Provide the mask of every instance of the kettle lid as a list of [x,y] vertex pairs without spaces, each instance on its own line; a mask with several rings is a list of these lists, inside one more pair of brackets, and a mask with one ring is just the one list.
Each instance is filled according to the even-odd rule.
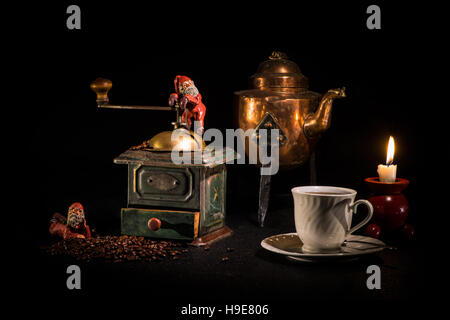
[[274,50],[268,60],[262,62],[259,66],[256,73],[251,78],[254,89],[255,88],[263,89],[268,88],[301,88],[308,89],[308,79],[301,73],[300,69],[296,63],[288,59],[286,54]]

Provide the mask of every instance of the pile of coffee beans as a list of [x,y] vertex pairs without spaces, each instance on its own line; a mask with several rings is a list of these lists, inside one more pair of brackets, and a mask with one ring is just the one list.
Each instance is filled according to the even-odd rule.
[[67,255],[79,260],[89,261],[94,260],[103,260],[113,262],[133,261],[137,260],[144,261],[160,261],[164,259],[171,259],[176,260],[181,253],[189,251],[184,244],[171,241],[157,241],[141,237],[121,235],[123,236],[99,236],[87,239],[69,239],[60,241],[52,245],[46,249],[47,253],[51,255]]

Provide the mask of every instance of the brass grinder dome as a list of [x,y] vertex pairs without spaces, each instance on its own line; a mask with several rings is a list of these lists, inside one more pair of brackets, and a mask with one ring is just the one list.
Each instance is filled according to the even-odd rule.
[[[152,151],[170,152],[173,151],[199,151],[204,149],[206,145],[202,138],[197,134],[184,128],[180,128],[173,131],[164,131],[157,134],[151,138],[148,142],[148,148],[152,149]],[[176,131],[176,136],[172,139],[173,132]]]

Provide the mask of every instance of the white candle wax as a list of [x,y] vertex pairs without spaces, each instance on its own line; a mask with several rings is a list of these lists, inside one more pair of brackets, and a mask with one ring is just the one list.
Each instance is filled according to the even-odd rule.
[[380,182],[391,182],[391,183],[396,181],[396,177],[397,165],[385,165],[380,164],[378,167],[377,171],[378,173]]
[[396,181],[396,177],[397,165],[392,164],[394,157],[395,148],[395,144],[394,140],[392,136],[390,136],[388,144],[386,163],[386,165],[381,165],[383,164],[378,165],[378,169],[377,170],[379,177],[380,182],[386,182],[391,183]]

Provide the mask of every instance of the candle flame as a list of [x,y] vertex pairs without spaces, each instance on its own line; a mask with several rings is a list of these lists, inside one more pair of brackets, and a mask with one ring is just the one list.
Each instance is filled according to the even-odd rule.
[[391,136],[390,136],[388,145],[387,154],[386,164],[388,165],[392,165],[394,156],[395,148],[394,138]]

